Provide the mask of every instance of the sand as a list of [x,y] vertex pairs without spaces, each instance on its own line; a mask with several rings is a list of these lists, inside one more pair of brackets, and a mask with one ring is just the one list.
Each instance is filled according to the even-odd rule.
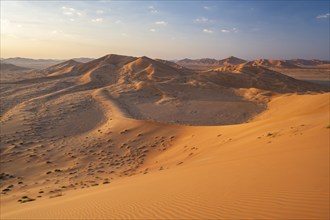
[[[167,94],[183,79],[179,78],[168,84],[169,75],[161,69],[170,70],[173,79],[179,70],[163,66],[148,58],[137,59],[130,57],[107,56],[114,64],[100,65],[100,61],[107,62],[104,57],[92,64],[79,64],[66,72],[62,70],[61,74],[3,84],[1,122],[1,191],[1,219],[204,219],[329,219],[329,93],[307,92],[300,94],[286,92],[280,93],[254,88],[239,88],[225,97],[230,103],[242,101],[256,105],[254,111],[261,105],[267,107],[241,123],[238,119],[230,125],[200,126],[188,126],[183,123],[174,123],[165,117],[167,123],[139,118],[136,110],[128,100],[133,101],[136,96],[132,96],[134,89],[145,88],[147,85],[135,85],[140,76],[148,83],[148,92]],[[157,104],[167,101],[165,97],[153,98],[139,99],[146,103],[141,109],[156,116]],[[199,96],[199,107],[212,92],[211,87],[201,89],[206,77],[197,73],[195,88],[205,95]],[[279,76],[279,81],[289,88],[293,85],[303,89],[313,88],[290,80],[282,80]],[[175,101],[195,100],[196,95],[178,97]],[[110,70],[119,75],[105,75],[101,70]],[[170,89],[159,85],[162,80],[166,81]],[[161,107],[172,111],[171,105]],[[245,70],[235,74],[246,75]],[[192,88],[184,94],[194,93]],[[184,84],[175,88],[186,88]],[[74,69],[85,70],[79,72]]]

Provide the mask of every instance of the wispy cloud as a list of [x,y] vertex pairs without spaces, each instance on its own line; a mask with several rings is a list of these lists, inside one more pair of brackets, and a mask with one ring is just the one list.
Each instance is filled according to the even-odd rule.
[[50,33],[53,35],[59,34],[60,33],[64,33],[62,31],[54,30],[53,29]]
[[325,19],[330,17],[330,13],[325,13],[327,14],[322,14],[317,16],[316,18],[319,19]]
[[233,28],[229,29],[221,29],[221,32],[224,33],[237,33],[238,31],[238,29],[236,28]]
[[92,19],[91,21],[97,23],[102,23],[103,22],[103,18],[94,18],[96,19]]
[[205,29],[207,28],[203,29],[204,34],[205,33],[209,33],[210,34],[214,33],[214,31],[210,29]]
[[156,21],[155,24],[158,25],[166,26],[168,23],[169,22],[163,21]]
[[153,6],[149,6],[148,8],[150,13],[154,13],[152,14],[158,13],[158,10]]
[[10,25],[10,21],[7,19],[1,19],[0,21],[1,27],[6,27]]
[[97,9],[96,14],[104,14],[104,11],[102,10],[98,10]]
[[210,7],[208,6],[204,6],[203,9],[208,10],[210,10]]
[[63,6],[61,8],[63,14],[69,16],[82,16],[82,12],[77,10],[77,9],[69,7]]
[[156,29],[152,28],[148,30],[151,32],[156,32]]
[[75,37],[76,36],[63,32],[65,31],[59,30],[53,30],[49,32],[51,35],[53,40],[54,39],[62,38],[69,39],[74,39]]
[[198,17],[200,18],[196,18],[194,21],[197,23],[206,23],[211,22],[211,20],[205,17]]

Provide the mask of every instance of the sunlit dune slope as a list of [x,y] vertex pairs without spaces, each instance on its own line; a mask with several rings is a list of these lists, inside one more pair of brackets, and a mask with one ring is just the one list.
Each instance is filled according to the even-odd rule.
[[[329,178],[329,136],[328,123],[329,93],[320,95],[296,95],[275,97],[269,104],[269,109],[253,121],[247,124],[215,127],[192,127],[161,125],[127,119],[119,113],[114,119],[115,125],[119,119],[122,126],[130,128],[127,135],[131,136],[142,132],[145,142],[150,141],[157,132],[166,136],[174,135],[173,141],[167,149],[153,156],[142,165],[145,174],[122,179],[101,187],[69,192],[64,196],[43,202],[39,201],[25,205],[17,204],[2,206],[2,218],[37,219],[54,218],[58,219],[77,218],[85,219],[126,218],[156,218],[160,219],[195,218],[207,218],[244,219],[248,218],[295,219],[325,219],[329,217]],[[143,133],[151,127],[156,133]]]

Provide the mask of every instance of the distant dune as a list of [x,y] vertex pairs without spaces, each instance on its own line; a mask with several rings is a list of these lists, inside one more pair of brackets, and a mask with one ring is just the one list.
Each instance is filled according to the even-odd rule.
[[178,60],[176,63],[185,67],[188,68],[192,69],[205,70],[222,66],[234,65],[241,64],[246,62],[248,61],[232,56],[221,60],[211,59],[210,58],[196,59],[195,60],[189,59]]
[[19,67],[9,65],[16,73],[6,74],[5,80],[1,79],[0,108],[0,151],[1,155],[0,190],[1,219],[248,219],[329,219],[329,89],[316,84],[295,79],[279,72],[283,70],[315,71],[315,69],[284,67],[286,63],[270,62],[272,68],[260,63],[249,62],[233,57],[221,61],[199,60],[206,65],[218,64],[206,70],[187,68],[178,63],[157,59],[110,54],[84,63],[68,60],[40,70],[23,70]]
[[222,60],[219,60],[219,65],[227,66],[234,65],[242,64],[248,61],[232,56],[231,56],[227,58]]
[[8,63],[2,63],[1,61],[0,66],[0,71],[3,72],[12,71],[10,72],[21,71],[25,71],[30,70],[29,68],[25,68],[25,67],[18,66]]
[[317,60],[317,59],[310,60],[300,59],[284,60],[262,59],[258,59],[251,61],[249,61],[232,56],[221,60],[212,59],[208,58],[196,59],[184,59],[176,61],[176,63],[184,67],[197,70],[207,70],[216,68],[224,66],[228,66],[242,64],[248,62],[249,64],[263,66],[270,68],[316,68],[314,67],[323,68],[329,68],[330,61]]
[[260,65],[268,67],[288,68],[297,68],[300,67],[296,65],[295,62],[290,61],[286,60],[280,60],[262,59],[258,59],[256,60],[251,62],[253,66],[254,65]]
[[[2,59],[1,62],[3,63],[12,64],[23,67],[31,69],[38,69],[38,70],[47,68],[48,67],[59,64],[60,63],[65,62],[65,60],[47,59],[33,59],[17,57],[15,58],[10,58]],[[77,61],[78,62],[88,62],[92,60],[94,60],[90,58],[74,58],[73,60]]]
[[[203,125],[213,125],[242,123],[262,111],[265,107],[266,102],[247,98],[251,89],[260,90],[259,94],[316,91],[322,91],[320,87],[314,84],[299,81],[263,67],[255,66],[248,64],[233,65],[219,68],[202,73],[197,73],[192,70],[180,67],[167,62],[154,60],[147,57],[134,57],[114,55],[108,55],[86,63],[79,63],[72,60],[61,63],[43,70],[45,76],[59,76],[71,79],[80,85],[72,88],[72,91],[94,89],[101,89],[115,99],[119,106],[127,112],[132,118],[178,124]],[[34,79],[28,82],[38,83],[38,79]],[[260,99],[267,100],[268,94],[264,97]],[[209,107],[200,109],[201,105]],[[48,80],[43,77],[43,81]],[[238,104],[242,108],[237,108]]]

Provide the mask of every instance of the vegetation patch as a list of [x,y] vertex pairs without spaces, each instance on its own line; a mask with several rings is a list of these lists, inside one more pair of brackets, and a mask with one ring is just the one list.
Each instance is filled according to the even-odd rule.
[[22,196],[22,199],[19,199],[18,202],[23,203],[35,201],[37,199],[30,198],[27,196]]

